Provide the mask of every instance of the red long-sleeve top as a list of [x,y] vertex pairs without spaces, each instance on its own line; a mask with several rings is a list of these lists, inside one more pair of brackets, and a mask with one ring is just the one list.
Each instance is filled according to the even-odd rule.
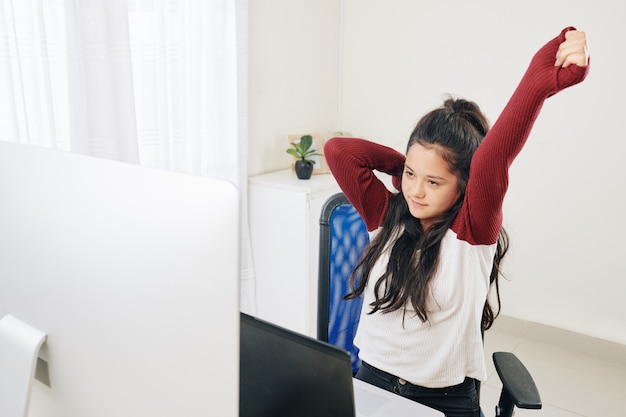
[[[556,52],[571,27],[565,29],[536,53],[524,76],[503,111],[474,154],[464,203],[451,229],[462,239],[473,244],[491,244],[496,242],[502,223],[502,205],[508,185],[508,169],[524,145],[546,98],[572,85],[579,83],[585,78],[589,68],[572,65],[566,68],[554,66]],[[405,156],[386,146],[355,138],[334,138],[326,142],[324,154],[331,171],[344,193],[363,218],[370,231],[377,229],[382,223],[391,194],[384,184],[373,174],[374,169],[399,178],[402,174]]]

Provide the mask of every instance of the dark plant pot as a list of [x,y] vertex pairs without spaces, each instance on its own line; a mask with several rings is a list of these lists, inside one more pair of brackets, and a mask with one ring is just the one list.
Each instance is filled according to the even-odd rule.
[[299,160],[295,162],[295,168],[296,174],[299,179],[310,179],[311,176],[313,171],[314,166],[312,163],[305,161]]

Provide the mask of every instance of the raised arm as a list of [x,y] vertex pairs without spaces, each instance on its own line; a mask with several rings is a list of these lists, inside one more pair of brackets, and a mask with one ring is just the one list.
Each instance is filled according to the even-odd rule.
[[395,176],[401,176],[405,159],[404,155],[391,148],[362,139],[338,137],[328,140],[324,147],[324,154],[331,171],[343,192],[364,220],[369,231],[377,229],[381,224],[386,211],[391,193],[381,181],[373,174],[375,170]]
[[485,138],[473,157],[464,205],[453,227],[459,236],[466,240],[479,244],[489,244],[495,242],[502,224],[502,205],[508,185],[508,171],[511,164],[524,145],[546,99],[564,89],[584,80],[588,72],[588,59],[585,34],[570,27],[565,29],[556,37],[543,46],[534,56],[524,76],[496,122]]

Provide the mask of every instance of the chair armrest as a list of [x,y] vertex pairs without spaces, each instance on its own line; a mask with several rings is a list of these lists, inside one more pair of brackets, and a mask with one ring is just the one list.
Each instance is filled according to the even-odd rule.
[[503,386],[502,396],[507,395],[517,408],[528,409],[541,409],[542,405],[540,396],[534,381],[531,375],[522,363],[513,353],[507,352],[495,352],[493,355],[494,364]]

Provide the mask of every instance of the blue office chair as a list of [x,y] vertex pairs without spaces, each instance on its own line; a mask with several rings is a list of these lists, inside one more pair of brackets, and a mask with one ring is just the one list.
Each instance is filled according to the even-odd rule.
[[[360,365],[358,350],[353,343],[360,316],[362,299],[343,300],[343,296],[349,292],[349,279],[365,248],[369,242],[369,236],[365,225],[359,214],[349,202],[343,193],[337,193],[328,198],[322,208],[319,225],[320,229],[317,338],[342,348],[349,352],[352,358],[353,372],[357,372]],[[542,405],[538,391],[530,373],[514,354],[509,352],[494,352],[493,357],[494,365],[503,385],[499,401],[495,411],[495,417],[511,417],[515,407],[526,409],[541,409]],[[480,396],[480,383],[477,387]]]
[[328,199],[322,209],[320,220],[320,243],[318,293],[318,321],[317,334],[319,339],[340,347],[349,352],[352,359],[352,368],[355,375],[361,365],[358,356],[358,349],[354,346],[353,341],[359,321],[362,302],[361,298],[349,300],[344,300],[343,295],[350,293],[349,282],[351,275],[365,248],[369,242],[369,236],[366,226],[359,214],[342,193],[337,193]]

